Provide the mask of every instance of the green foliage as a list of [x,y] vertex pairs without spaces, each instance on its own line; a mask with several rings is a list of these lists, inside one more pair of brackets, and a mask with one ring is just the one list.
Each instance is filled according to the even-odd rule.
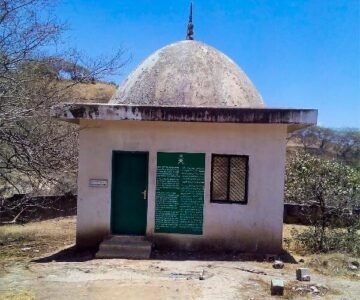
[[307,128],[292,133],[289,139],[292,143],[301,147],[305,152],[327,158],[337,159],[349,165],[359,169],[360,165],[360,130],[355,128],[335,129],[334,129],[315,126]]
[[348,253],[358,257],[360,257],[360,236],[359,232],[360,228],[360,221],[358,220],[352,225],[347,228],[339,227],[327,227],[323,230],[321,226],[314,225],[307,227],[307,229],[303,231],[293,229],[291,233],[294,239],[296,246],[296,248],[305,250],[313,253],[326,252],[339,252]]
[[360,171],[335,160],[328,160],[305,153],[297,153],[287,164],[286,176],[285,197],[288,202],[308,204],[320,204],[324,202],[324,206],[330,206],[344,208],[353,208],[360,205]]
[[353,210],[360,207],[360,171],[356,169],[337,161],[331,160],[326,160],[319,157],[304,153],[298,153],[288,162],[286,176],[285,197],[288,202],[311,205],[314,209],[315,213],[308,216],[312,226],[302,232],[294,232],[293,235],[298,243],[313,252],[342,251],[355,254],[360,256],[360,238],[359,234],[360,226],[359,216],[353,214]]

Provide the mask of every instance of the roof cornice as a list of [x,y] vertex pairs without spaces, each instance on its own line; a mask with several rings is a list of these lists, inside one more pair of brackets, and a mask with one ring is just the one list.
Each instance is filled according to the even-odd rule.
[[51,116],[68,122],[79,123],[79,119],[113,121],[122,121],[126,120],[137,121],[181,122],[231,123],[254,124],[282,124],[290,126],[288,131],[291,131],[305,127],[316,125],[318,110],[312,109],[247,108],[229,107],[224,108],[210,107],[169,106],[155,106],[133,105],[109,104],[90,104],[86,103],[72,104],[65,103],[54,106],[51,110]]

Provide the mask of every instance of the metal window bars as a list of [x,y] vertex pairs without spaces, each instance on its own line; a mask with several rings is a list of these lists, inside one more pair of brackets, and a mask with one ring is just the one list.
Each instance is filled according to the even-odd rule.
[[247,202],[248,169],[248,156],[232,155],[225,155],[213,154],[212,159],[212,169],[211,192],[211,202],[232,203],[237,203],[246,204]]

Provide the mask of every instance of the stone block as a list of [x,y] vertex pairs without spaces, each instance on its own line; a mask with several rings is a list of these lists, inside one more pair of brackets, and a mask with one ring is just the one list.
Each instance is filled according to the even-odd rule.
[[281,279],[275,278],[271,280],[271,295],[273,295],[282,296],[284,293],[284,283],[283,279]]
[[310,281],[310,273],[308,269],[306,268],[300,268],[296,270],[296,279],[300,281]]
[[276,269],[282,269],[284,268],[284,264],[283,262],[279,260],[275,260],[273,264],[273,268]]

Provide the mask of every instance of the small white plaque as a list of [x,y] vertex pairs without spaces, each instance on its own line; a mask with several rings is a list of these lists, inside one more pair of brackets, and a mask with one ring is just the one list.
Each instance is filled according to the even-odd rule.
[[106,188],[108,185],[108,180],[106,179],[90,179],[89,182],[89,186],[92,187],[99,187]]

